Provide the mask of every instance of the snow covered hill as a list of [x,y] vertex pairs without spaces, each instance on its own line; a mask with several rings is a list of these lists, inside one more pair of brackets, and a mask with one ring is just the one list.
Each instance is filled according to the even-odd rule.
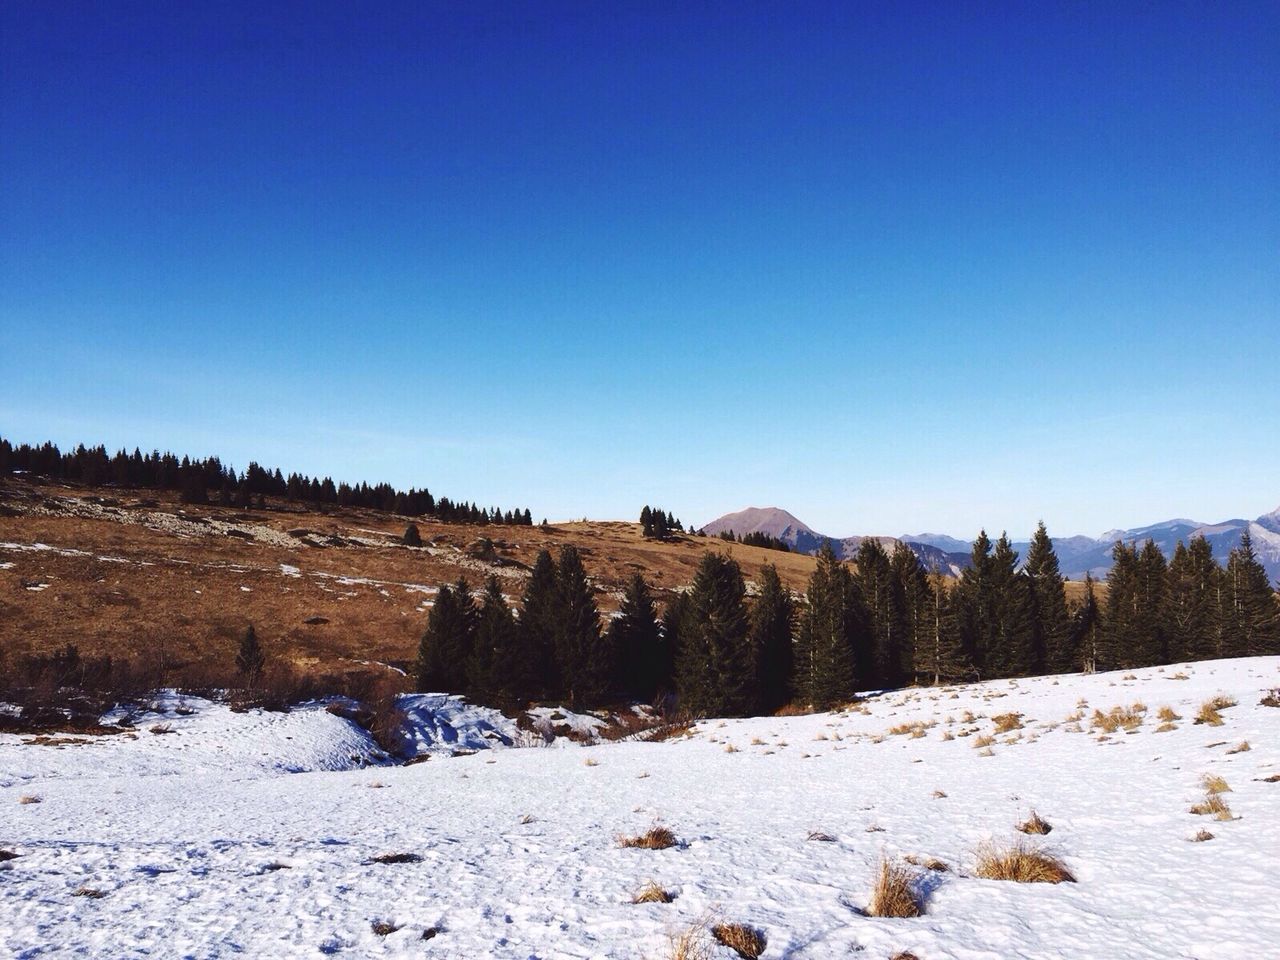
[[[0,850],[17,855],[0,863],[0,954],[17,957],[244,957],[667,958],[669,936],[711,917],[749,924],[767,936],[766,958],[890,957],[903,950],[922,958],[1251,958],[1273,955],[1280,928],[1273,897],[1280,803],[1280,709],[1259,703],[1280,681],[1280,657],[887,693],[839,712],[797,717],[703,721],[684,739],[560,749],[499,749],[387,767],[355,726],[317,706],[288,714],[236,713],[206,702],[167,700],[128,737],[0,737]],[[988,840],[1054,850],[1076,878],[1074,884],[1021,884],[974,877],[976,851]],[[907,920],[863,916],[878,863],[910,857],[925,915]],[[409,705],[434,717],[419,724],[484,747],[511,738],[507,728],[469,739],[495,718],[444,699]],[[657,824],[667,824],[681,842],[662,850],[622,848],[616,840]],[[1224,819],[1189,812],[1205,795],[1207,774],[1226,781]],[[650,879],[674,896],[670,903],[630,901]],[[1015,829],[1035,811],[1053,827],[1047,836],[1025,836]],[[1202,703],[1221,697],[1220,726],[1193,723]]]

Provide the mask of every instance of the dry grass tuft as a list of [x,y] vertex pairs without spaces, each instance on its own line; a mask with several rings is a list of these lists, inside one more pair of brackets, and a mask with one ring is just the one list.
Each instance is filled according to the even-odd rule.
[[1161,707],[1156,715],[1162,722],[1169,723],[1182,719],[1182,717],[1174,711],[1172,707],[1167,705]]
[[1248,741],[1243,741],[1240,744],[1226,751],[1227,756],[1250,751],[1251,747]]
[[914,855],[906,855],[903,859],[908,863],[914,866],[920,866],[928,870],[936,872],[949,872],[951,867],[943,861],[934,857],[921,857]]
[[1260,705],[1271,707],[1280,707],[1280,688],[1273,688],[1266,693],[1260,701]]
[[948,796],[946,792],[939,789],[934,791],[933,792],[932,797],[936,799],[946,798]]
[[1107,733],[1113,733],[1123,728],[1128,731],[1136,730],[1143,722],[1146,707],[1138,702],[1131,707],[1116,706],[1106,713],[1100,710],[1095,709],[1090,724],[1091,728],[1098,728]]
[[889,960],[921,960],[916,955],[908,951],[902,951],[893,955]]
[[1049,823],[1042,818],[1033,810],[1029,818],[1025,821],[1017,826],[1018,830],[1025,834],[1045,835],[1051,832],[1053,828]]
[[729,753],[735,753],[740,752],[738,747],[731,743],[726,743],[724,748],[724,752]]
[[1214,706],[1212,701],[1207,701],[1200,706],[1194,721],[1197,725],[1204,724],[1212,726],[1219,726],[1223,724],[1223,719],[1218,709]]
[[1236,706],[1238,702],[1235,698],[1227,694],[1220,693],[1216,695],[1208,702],[1212,704],[1214,708],[1220,711]]
[[620,836],[617,841],[621,847],[655,850],[667,849],[679,845],[678,839],[670,829],[664,826],[657,825],[642,834],[630,837]]
[[632,904],[671,903],[675,899],[674,895],[667,891],[654,881],[650,880],[638,891],[634,894],[631,900]]
[[711,934],[717,942],[732,949],[744,960],[758,960],[767,945],[767,939],[762,932],[743,924],[731,923],[718,923],[711,927]]
[[819,831],[813,831],[808,834],[806,839],[809,841],[820,842],[835,842],[836,838],[826,833]]
[[42,798],[37,795],[21,795],[18,801],[20,805],[27,805],[42,803]]
[[1192,842],[1203,842],[1214,839],[1214,834],[1204,829],[1200,829],[1192,839]]
[[1225,821],[1235,819],[1227,803],[1217,794],[1210,793],[1201,801],[1193,805],[1190,809],[1191,813],[1197,815],[1212,815],[1216,820]]
[[706,921],[700,919],[681,932],[670,934],[667,954],[662,960],[712,960],[714,947],[706,935]]
[[590,767],[599,766],[599,761],[594,758],[589,757],[584,760],[584,765]]
[[976,738],[972,744],[972,747],[976,749],[981,749],[991,746],[995,741],[993,737],[983,735]]
[[1022,720],[1023,714],[1015,712],[1010,712],[993,716],[992,719],[995,725],[995,733],[1000,734],[1023,728]]
[[978,850],[975,871],[976,876],[986,879],[1028,883],[1045,883],[1076,882],[1074,877],[1060,859],[1049,853],[1020,842],[1004,848],[989,843]]
[[1231,792],[1231,789],[1223,777],[1217,775],[1205,774],[1202,778],[1202,784],[1207,794],[1217,794],[1227,792]]
[[904,918],[921,916],[922,911],[914,890],[915,876],[909,869],[886,858],[881,860],[879,870],[866,911],[869,916],[880,917]]
[[1165,732],[1170,732],[1178,729],[1176,724],[1171,722],[1164,722],[1157,727],[1155,731],[1156,733]]
[[100,899],[107,896],[107,892],[96,888],[82,886],[73,891],[72,896],[93,899]]
[[378,920],[372,922],[371,926],[372,932],[378,936],[383,937],[387,936],[401,929],[401,926],[389,921]]

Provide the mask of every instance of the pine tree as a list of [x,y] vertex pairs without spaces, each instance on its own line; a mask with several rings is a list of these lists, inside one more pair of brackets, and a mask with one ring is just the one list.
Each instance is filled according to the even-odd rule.
[[642,509],[639,520],[642,528],[642,536],[648,538],[653,536],[653,516],[651,508],[646,504]]
[[766,564],[762,569],[760,577],[760,589],[751,611],[750,641],[759,709],[766,713],[773,713],[788,702],[792,682],[795,609],[790,593],[782,583],[773,564]]
[[665,670],[666,655],[653,599],[648,584],[640,573],[636,571],[625,588],[618,615],[609,626],[610,642],[617,660],[617,679],[614,685],[628,698],[647,703],[655,701]]
[[1152,539],[1148,539],[1136,558],[1137,591],[1133,629],[1134,633],[1130,666],[1135,667],[1152,666],[1168,662],[1167,643],[1167,622],[1168,610],[1167,599],[1168,565],[1162,552]]
[[915,645],[928,635],[933,602],[933,589],[926,569],[913,549],[905,542],[897,541],[890,559],[896,602],[901,624],[896,645],[897,655],[893,667],[895,685],[909,683],[915,676]]
[[238,672],[246,678],[246,685],[252,689],[265,664],[265,654],[258,640],[253,625],[249,624],[240,642],[238,651],[235,661]]
[[1036,673],[1052,672],[1063,673],[1076,669],[1077,653],[1073,648],[1070,617],[1067,608],[1064,579],[1061,574],[1057,555],[1044,523],[1040,522],[1030,545],[1024,570],[1030,582],[1030,595],[1032,618],[1032,655],[1031,672]]
[[991,541],[983,529],[972,545],[969,565],[962,573],[952,598],[957,627],[964,656],[980,679],[990,676],[986,659],[988,652],[995,644],[994,608],[993,590],[991,582]]
[[660,625],[661,629],[663,658],[660,676],[657,686],[659,693],[673,693],[676,689],[676,665],[680,660],[683,647],[684,626],[690,616],[689,593],[679,592],[671,599],[664,610]]
[[828,541],[819,551],[817,568],[810,577],[796,651],[794,679],[797,698],[821,710],[852,699],[856,689],[855,664],[860,652],[865,662],[869,644],[862,605],[856,585],[847,567],[837,559]]
[[410,523],[407,527],[402,537],[402,543],[407,546],[412,547],[422,547],[422,541],[419,529],[416,524]]
[[1139,576],[1137,550],[1135,545],[1117,541],[1112,550],[1112,566],[1107,575],[1106,634],[1095,661],[1095,670],[1105,670],[1135,666],[1134,650],[1138,637]]
[[934,684],[972,678],[973,670],[963,649],[955,608],[955,589],[949,587],[946,579],[935,566],[928,576],[925,615],[915,638],[914,649],[914,672],[919,680]]
[[557,657],[571,704],[575,709],[598,705],[605,698],[612,673],[612,658],[605,639],[601,634],[598,609],[577,549],[570,544],[561,549],[557,565],[558,619],[556,623],[555,642]]
[[1002,533],[992,553],[990,572],[992,595],[993,631],[992,644],[985,656],[990,676],[1011,677],[1028,675],[1033,670],[1033,637],[1031,583],[1029,577],[1017,569],[1018,553],[1014,550],[1006,533]]
[[677,687],[682,707],[697,716],[738,716],[753,712],[757,702],[754,667],[751,655],[749,632],[750,623],[745,601],[745,585],[739,566],[733,559],[708,551],[703,555],[689,592],[689,610],[682,626],[680,659],[677,664]]
[[1242,532],[1240,545],[1230,552],[1225,575],[1227,602],[1225,620],[1225,643],[1222,655],[1231,657],[1272,655],[1280,652],[1280,606],[1265,569],[1257,558],[1249,531]]
[[519,655],[520,641],[514,616],[504,597],[496,576],[489,575],[476,619],[475,640],[469,674],[472,689],[502,698],[518,697],[527,698],[531,692],[531,679],[526,672],[526,665]]
[[520,642],[518,654],[525,661],[527,673],[532,677],[532,693],[537,696],[562,697],[565,690],[557,658],[556,641],[556,626],[560,616],[556,566],[548,550],[542,549],[538,553],[522,598],[519,622]]
[[1192,538],[1186,547],[1179,541],[1168,570],[1169,661],[1206,659],[1216,657],[1221,629],[1221,605],[1219,597],[1223,572],[1213,555],[1212,548],[1206,539],[1201,535]]
[[1102,625],[1101,611],[1096,598],[1095,583],[1091,575],[1086,573],[1084,598],[1072,616],[1072,647],[1078,651],[1080,659],[1078,665],[1084,673],[1094,673],[1099,667],[1099,663],[1105,663],[1108,655],[1105,649],[1106,635]]
[[880,542],[875,537],[865,537],[861,542],[855,559],[856,571],[855,579],[866,610],[871,652],[870,662],[855,664],[860,677],[870,686],[878,688],[894,687],[900,684],[900,655],[901,633],[905,630],[901,601],[888,556]]
[[476,615],[469,584],[462,578],[455,584],[441,586],[428,617],[428,624],[420,643],[417,667],[418,690],[457,693],[470,690],[475,641]]

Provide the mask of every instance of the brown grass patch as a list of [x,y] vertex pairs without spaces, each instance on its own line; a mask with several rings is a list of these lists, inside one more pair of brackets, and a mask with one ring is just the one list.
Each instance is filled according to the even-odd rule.
[[974,876],[986,879],[1027,883],[1046,883],[1075,882],[1075,878],[1060,859],[1052,854],[1020,842],[1007,847],[999,847],[992,843],[978,849]]
[[1146,707],[1138,702],[1130,707],[1116,706],[1106,713],[1100,710],[1095,710],[1090,722],[1091,729],[1100,729],[1107,733],[1113,733],[1121,729],[1128,731],[1136,730],[1143,722]]
[[717,923],[711,927],[712,936],[720,944],[734,950],[743,960],[757,960],[765,950],[768,940],[762,932],[746,925],[735,923]]
[[1224,722],[1219,710],[1215,708],[1212,701],[1207,701],[1200,706],[1193,723],[1198,725],[1203,724],[1213,726],[1220,726]]
[[1033,810],[1029,818],[1025,821],[1017,826],[1017,829],[1024,834],[1046,835],[1052,831],[1053,827]]
[[1020,729],[1024,726],[1022,722],[1023,716],[1021,713],[1013,712],[1006,713],[993,716],[992,719],[995,725],[995,733],[1000,734]]
[[636,904],[661,903],[666,904],[674,901],[675,896],[651,879],[632,896],[631,903]]
[[1207,794],[1217,794],[1227,792],[1231,792],[1231,789],[1225,780],[1222,776],[1206,774],[1202,778],[1202,784]]
[[976,749],[980,749],[988,747],[995,743],[994,737],[986,736],[985,735],[976,737],[971,746]]
[[881,861],[866,912],[869,916],[880,917],[904,918],[921,916],[922,911],[914,890],[915,874],[903,866],[884,857]]
[[1210,815],[1220,821],[1229,821],[1235,819],[1227,803],[1219,795],[1210,793],[1205,796],[1204,800],[1192,805],[1189,812],[1195,815]]
[[1171,706],[1166,705],[1159,708],[1157,715],[1158,719],[1165,723],[1169,723],[1183,719],[1180,715],[1175,712]]
[[679,841],[675,834],[668,828],[657,824],[644,833],[630,837],[622,836],[618,837],[618,845],[624,848],[633,848],[653,850],[660,850],[678,846]]

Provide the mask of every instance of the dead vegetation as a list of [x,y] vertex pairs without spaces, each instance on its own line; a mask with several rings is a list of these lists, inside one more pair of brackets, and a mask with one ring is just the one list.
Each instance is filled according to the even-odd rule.
[[674,902],[675,896],[654,881],[650,880],[633,895],[630,903],[637,904],[662,903],[664,904]]
[[1023,726],[1023,714],[1015,712],[1010,712],[993,716],[992,720],[995,725],[995,734],[1001,734],[1021,729]]
[[645,832],[634,836],[621,836],[617,838],[618,845],[624,848],[632,848],[652,850],[661,850],[679,846],[679,841],[675,834],[667,827],[660,825],[655,825]]
[[1280,707],[1280,688],[1272,688],[1266,692],[1259,702],[1261,706],[1274,707]]
[[1229,821],[1235,819],[1228,805],[1218,793],[1208,793],[1203,800],[1192,805],[1189,812],[1195,815],[1210,816],[1219,821]]
[[819,831],[813,831],[808,834],[806,839],[809,841],[818,842],[835,842],[836,838],[826,833]]
[[1048,883],[1075,882],[1075,878],[1060,859],[1051,853],[1022,842],[1017,842],[1008,846],[999,846],[994,843],[989,843],[979,848],[976,855],[975,876],[986,879],[1026,883]]
[[767,940],[763,932],[744,924],[736,923],[716,923],[711,928],[711,933],[716,942],[733,950],[744,960],[758,960],[766,948]]
[[1251,746],[1248,741],[1243,741],[1225,752],[1228,756],[1250,751],[1251,750]]
[[887,858],[882,858],[865,912],[870,916],[879,917],[906,918],[920,916],[923,911],[915,890],[916,878],[913,872],[906,867]]
[[1136,703],[1129,707],[1116,706],[1106,713],[1096,708],[1089,724],[1092,729],[1100,729],[1105,733],[1113,733],[1119,730],[1133,731],[1142,725],[1146,708],[1142,703]]
[[1214,834],[1204,829],[1200,829],[1192,839],[1192,842],[1204,842],[1214,839]]
[[91,899],[100,899],[107,896],[106,891],[96,888],[81,886],[71,893],[73,897],[79,897]]
[[391,853],[387,854],[376,855],[370,858],[370,862],[389,865],[398,864],[416,863],[421,862],[423,858],[419,855],[414,853]]
[[1033,810],[1027,820],[1017,826],[1017,829],[1024,834],[1035,835],[1046,835],[1052,831],[1053,827]]
[[401,926],[389,921],[379,920],[374,920],[371,925],[372,932],[379,937],[385,937],[401,929]]

